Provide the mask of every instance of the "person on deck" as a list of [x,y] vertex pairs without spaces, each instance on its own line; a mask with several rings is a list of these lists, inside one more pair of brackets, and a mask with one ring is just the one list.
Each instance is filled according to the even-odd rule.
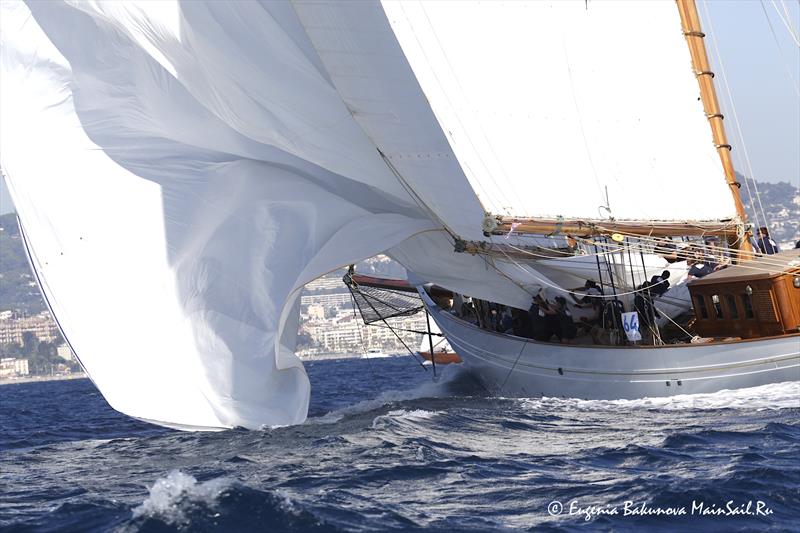
[[573,320],[572,314],[568,308],[566,299],[561,296],[555,297],[555,308],[554,333],[562,343],[568,342],[577,336],[577,327]]
[[649,283],[649,291],[652,296],[660,296],[669,290],[670,286],[670,282],[667,280],[670,276],[670,272],[668,270],[664,270],[660,275],[654,276],[651,279]]
[[[599,310],[602,306],[602,300],[603,292],[597,283],[592,280],[587,280],[583,288],[576,289],[571,293],[571,297],[578,306],[583,307],[589,305]],[[579,292],[584,293],[584,296],[575,296]]]
[[510,308],[506,307],[503,312],[501,320],[501,332],[507,334],[512,333],[513,329],[513,321],[512,314]]
[[759,227],[758,234],[759,237],[756,242],[758,248],[762,254],[769,255],[780,253],[779,247],[776,242],[769,237],[769,232],[767,227]]
[[653,250],[655,254],[659,255],[670,263],[673,263],[681,260],[678,255],[678,251],[676,246],[670,238],[658,238],[656,242]]
[[532,338],[532,321],[529,312],[515,308],[511,310],[512,316],[512,333],[516,336],[526,338]]
[[725,247],[720,246],[720,242],[718,236],[708,236],[704,239],[706,250],[706,254],[716,264],[715,271],[724,268],[730,265],[731,259],[730,254]]
[[691,259],[686,262],[690,267],[689,272],[688,270],[687,280],[698,279],[704,277],[710,273],[714,272],[714,265],[705,262],[701,260],[695,259]]
[[554,320],[550,317],[555,317],[556,313],[541,296],[537,295],[533,298],[533,302],[529,310],[529,314],[531,323],[531,338],[543,342],[549,342],[554,332]]

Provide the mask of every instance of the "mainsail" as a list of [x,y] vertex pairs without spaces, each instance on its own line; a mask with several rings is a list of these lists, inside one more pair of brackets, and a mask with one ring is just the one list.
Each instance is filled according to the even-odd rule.
[[578,217],[650,220],[702,220],[731,218],[735,212],[700,99],[700,92],[675,3],[614,1],[582,2],[487,2],[427,1],[423,2],[386,2],[384,6],[396,35],[464,171],[485,208],[495,214],[544,217]]
[[[467,5],[360,2],[227,3],[163,2],[3,2],[1,19],[0,154],[42,292],[78,358],[113,407],[132,416],[180,428],[258,427],[302,422],[306,415],[310,384],[294,351],[299,291],[305,283],[336,268],[385,251],[422,279],[459,292],[525,309],[539,287],[553,284],[529,265],[452,251],[458,239],[481,240],[484,212],[591,216],[607,200],[615,217],[714,218],[733,215],[697,96],[679,23],[671,3],[552,3]],[[620,43],[638,39],[641,47],[623,52]],[[686,202],[687,186],[700,201]],[[657,60],[643,61],[648,48]]]

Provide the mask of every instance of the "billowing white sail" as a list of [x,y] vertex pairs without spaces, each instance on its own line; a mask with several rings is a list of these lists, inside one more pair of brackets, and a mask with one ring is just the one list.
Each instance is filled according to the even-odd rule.
[[[434,225],[420,214],[314,65],[279,27],[267,35],[281,44],[259,47],[268,13],[258,4],[239,4],[235,25],[224,25],[226,6],[190,3],[184,6],[178,34],[134,6],[115,3],[76,7],[54,3],[3,3],[1,96],[2,162],[44,293],[74,351],[113,407],[130,415],[175,426],[204,428],[298,423],[306,416],[309,381],[292,351],[296,329],[292,310],[297,288],[329,270],[372,255]],[[208,56],[215,47],[221,55],[246,64],[242,48],[258,48],[259,64],[221,65]],[[137,29],[152,40],[149,51],[134,36]],[[241,20],[253,21],[250,33],[240,26]],[[292,73],[302,79],[287,83]],[[150,53],[159,50],[160,63]]]
[[[400,261],[418,278],[473,296],[525,309],[539,287],[553,284],[529,265],[453,252],[454,238],[480,239],[484,207],[502,212],[481,172],[464,145],[408,42],[409,32],[396,19],[400,8],[419,13],[419,7],[371,2],[319,3],[116,2],[3,2],[0,20],[0,156],[42,290],[74,352],[113,407],[132,416],[179,428],[257,427],[301,422],[306,416],[310,384],[294,351],[299,290],[305,283],[336,268],[385,251]],[[508,172],[522,162],[508,153],[520,142],[487,121],[494,150]],[[526,212],[537,201],[557,202],[548,185],[555,177],[539,171],[529,176],[538,186],[512,193],[521,196],[535,190],[535,198],[517,198]],[[631,167],[661,178],[664,167],[644,162],[640,144],[631,146]],[[497,109],[534,109],[519,87]],[[451,33],[458,27],[440,19],[449,8],[442,4],[432,16]],[[537,161],[553,161],[529,149],[528,168],[543,168]],[[612,210],[623,196],[609,183]],[[505,42],[489,39],[485,51],[496,50]],[[495,3],[502,18],[515,6]],[[495,190],[526,182],[517,176]],[[509,117],[508,128],[519,128],[521,117]],[[690,161],[675,156],[675,164],[689,169]],[[464,25],[463,35],[475,35],[475,27]],[[704,219],[720,214],[713,204]],[[553,214],[571,214],[555,204]],[[488,66],[476,57],[476,71]],[[479,116],[461,117],[473,125]]]
[[466,175],[486,208],[497,215],[607,218],[609,212],[598,207],[610,205],[610,214],[619,219],[657,220],[730,218],[735,212],[705,115],[678,13],[674,1],[578,1],[484,2],[435,1],[383,2],[391,25]]

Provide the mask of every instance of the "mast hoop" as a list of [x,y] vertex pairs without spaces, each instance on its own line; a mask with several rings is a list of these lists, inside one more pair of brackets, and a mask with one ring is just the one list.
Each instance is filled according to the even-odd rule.
[[732,151],[732,146],[729,144],[715,144],[715,147],[718,149],[722,148],[726,148],[729,152]]
[[715,77],[715,73],[713,71],[707,70],[699,70],[694,72],[697,77],[707,75],[711,77],[712,79]]
[[684,36],[690,36],[694,37],[705,38],[706,34],[701,31],[690,31],[684,30],[683,33]]
[[715,118],[720,118],[718,119],[724,120],[724,115],[721,113],[710,113],[712,114],[707,114],[707,119],[711,120]]

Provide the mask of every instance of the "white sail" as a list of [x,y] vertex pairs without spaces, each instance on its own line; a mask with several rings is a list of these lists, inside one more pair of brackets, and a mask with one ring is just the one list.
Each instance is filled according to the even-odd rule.
[[700,99],[678,13],[674,1],[607,1],[465,2],[447,1],[383,2],[391,25],[461,165],[484,206],[494,214],[606,218],[610,213],[598,208],[609,203],[612,215],[619,219],[665,220],[730,218],[735,212]]
[[[293,354],[297,293],[303,284],[333,269],[380,252],[418,232],[436,227],[416,207],[350,117],[343,103],[294,40],[303,36],[274,30],[267,37],[283,42],[259,48],[268,13],[259,4],[238,4],[236,21],[225,24],[229,6],[184,4],[179,31],[129,4],[81,4],[82,10],[62,3],[2,3],[1,159],[43,291],[74,352],[114,408],[133,416],[183,428],[251,427],[302,422],[306,415],[309,386],[302,365]],[[239,55],[242,42],[258,50],[261,72]],[[243,63],[221,66],[210,58],[213,48],[225,58],[237,58]],[[267,68],[282,66],[283,83]],[[255,26],[242,29],[241,20],[251,21]]]

